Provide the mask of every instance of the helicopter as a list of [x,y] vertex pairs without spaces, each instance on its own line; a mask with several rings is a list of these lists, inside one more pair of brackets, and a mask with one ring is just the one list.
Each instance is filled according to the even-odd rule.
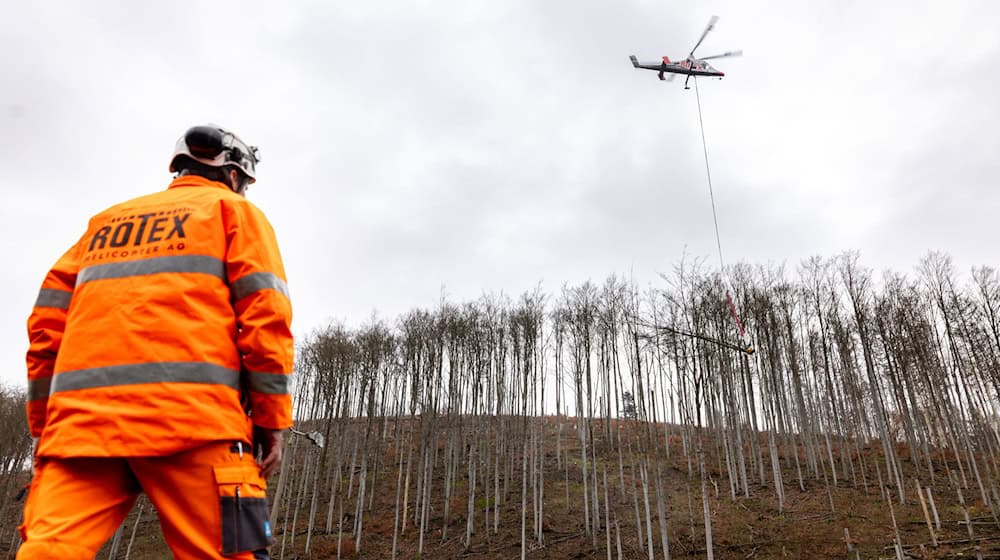
[[[730,51],[721,54],[705,57],[695,58],[694,53],[718,21],[718,16],[712,16],[704,32],[686,59],[679,62],[673,62],[666,56],[662,56],[662,62],[640,63],[635,55],[631,55],[630,59],[634,67],[657,71],[659,79],[665,81],[672,81],[677,73],[687,75],[685,82],[685,89],[689,89],[688,82],[692,76],[724,77],[724,73],[711,66],[705,61],[721,58],[742,56],[742,50]],[[665,73],[670,73],[666,78]]]

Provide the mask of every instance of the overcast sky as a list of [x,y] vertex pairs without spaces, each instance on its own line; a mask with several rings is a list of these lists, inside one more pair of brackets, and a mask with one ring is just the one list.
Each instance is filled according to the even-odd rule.
[[187,127],[208,122],[222,124],[262,150],[257,182],[248,195],[269,217],[280,240],[295,309],[294,330],[299,336],[334,319],[358,326],[376,312],[388,320],[413,307],[433,307],[442,295],[463,302],[490,291],[517,295],[540,284],[545,291],[617,274],[651,285],[686,253],[718,262],[694,90],[657,80],[654,72],[633,69],[627,57],[684,59],[714,13],[722,18],[697,52],[700,56],[743,48],[745,57],[712,61],[727,77],[699,84],[725,260],[797,264],[806,257],[859,249],[865,266],[909,272],[930,248],[950,253],[964,276],[971,265],[996,265],[1000,159],[1000,2],[764,2],[540,0],[467,0],[459,2],[15,2],[5,6],[0,35],[0,248],[9,265],[0,283],[0,382],[24,386],[25,320],[47,269],[84,232],[89,216],[116,202],[167,187],[171,147]]

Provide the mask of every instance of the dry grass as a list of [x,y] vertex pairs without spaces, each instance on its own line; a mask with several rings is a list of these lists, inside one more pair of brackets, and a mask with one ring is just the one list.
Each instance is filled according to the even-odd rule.
[[[874,464],[880,457],[879,445],[865,448],[868,488],[841,477],[839,485],[828,490],[822,479],[806,478],[801,489],[793,462],[783,462],[786,502],[780,511],[772,484],[752,484],[749,497],[730,498],[727,474],[718,471],[718,457],[708,454],[710,505],[716,559],[781,558],[849,558],[844,531],[847,527],[860,558],[892,558],[893,530],[889,509],[878,488]],[[556,462],[555,420],[546,418],[543,544],[534,541],[531,511],[527,514],[528,559],[607,558],[605,529],[594,535],[586,535],[583,519],[583,487],[580,470],[580,449],[574,433],[564,428],[562,446],[569,463],[569,503],[566,503],[566,475]],[[443,538],[443,468],[435,469],[434,501],[424,539],[424,558],[521,558],[520,479],[512,481],[510,494],[500,508],[501,520],[499,531],[486,530],[482,510],[476,512],[476,531],[468,548],[463,543],[467,512],[467,486],[460,477],[452,498],[447,540]],[[954,490],[949,487],[942,465],[933,490],[942,525],[938,538],[944,544],[936,549],[926,544],[931,540],[913,486],[907,487],[908,503],[893,505],[902,541],[911,558],[962,558],[973,552],[973,543],[959,542],[968,537]],[[679,438],[671,438],[671,459],[660,460],[667,496],[669,544],[672,558],[705,558],[706,548],[699,478],[689,476]],[[361,555],[355,555],[352,516],[345,514],[340,546],[341,558],[390,559],[394,528],[395,468],[389,468],[374,482],[375,502],[365,515]],[[611,516],[619,521],[622,558],[646,558],[647,540],[639,541],[631,492],[633,485],[627,452],[625,458],[626,495],[620,494],[617,450],[598,444],[598,477],[607,468]],[[311,557],[304,552],[308,511],[301,510],[297,527],[286,531],[284,517],[279,519],[272,556],[289,559],[337,557],[337,526],[331,534],[324,534],[326,496],[321,496],[318,528],[312,536]],[[140,560],[169,557],[154,517],[147,508],[131,558]],[[978,536],[1000,536],[1000,530],[983,504],[973,500],[979,493],[971,489],[965,492]],[[417,559],[418,533],[412,522],[400,537],[399,559]],[[651,490],[651,516],[654,527],[654,555],[662,559],[655,500]],[[984,544],[987,558],[999,556],[1000,540]],[[911,486],[915,475],[907,453],[903,453],[904,470]],[[611,539],[612,558],[618,558],[613,520]],[[632,438],[631,423],[622,424],[624,440]],[[135,511],[126,522],[126,537],[132,528]],[[602,487],[600,509],[603,526],[604,508]],[[487,505],[481,493],[476,496],[480,506]],[[12,520],[9,513],[3,527],[9,527]],[[0,536],[9,543],[10,531]],[[639,489],[640,511],[645,517]]]

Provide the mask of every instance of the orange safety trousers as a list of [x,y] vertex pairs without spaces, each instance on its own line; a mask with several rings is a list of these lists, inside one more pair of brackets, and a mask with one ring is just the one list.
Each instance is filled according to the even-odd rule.
[[247,444],[228,441],[210,443],[186,452],[163,457],[40,458],[24,510],[24,524],[19,527],[23,541],[16,559],[93,559],[106,541],[112,536],[132,508],[140,492],[145,492],[157,510],[164,538],[177,559],[229,559],[246,560],[268,558],[266,547],[273,542],[268,520],[264,480]]

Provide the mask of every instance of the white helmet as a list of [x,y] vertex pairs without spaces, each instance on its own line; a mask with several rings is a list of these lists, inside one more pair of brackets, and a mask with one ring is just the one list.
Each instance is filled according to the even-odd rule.
[[177,167],[178,158],[185,156],[210,167],[235,167],[244,173],[251,183],[255,183],[255,166],[259,161],[258,148],[248,145],[232,133],[216,125],[193,126],[177,141],[169,168],[170,173],[180,171]]

